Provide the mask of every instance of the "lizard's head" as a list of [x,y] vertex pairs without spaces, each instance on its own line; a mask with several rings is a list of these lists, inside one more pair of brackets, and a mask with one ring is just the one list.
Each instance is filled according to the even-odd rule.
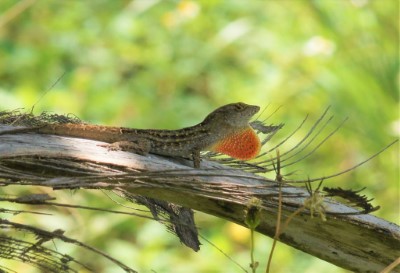
[[241,128],[247,126],[251,118],[255,114],[260,110],[260,106],[250,105],[240,102],[228,104],[218,108],[207,116],[203,122],[204,123],[211,124],[217,126],[227,126],[235,128]]

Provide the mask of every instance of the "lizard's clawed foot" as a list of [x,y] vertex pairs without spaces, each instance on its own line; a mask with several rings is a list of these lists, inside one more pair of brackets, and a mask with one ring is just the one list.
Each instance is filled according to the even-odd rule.
[[119,147],[118,142],[110,144],[99,144],[98,146],[105,148],[107,148],[108,151],[120,151],[122,150],[120,146]]

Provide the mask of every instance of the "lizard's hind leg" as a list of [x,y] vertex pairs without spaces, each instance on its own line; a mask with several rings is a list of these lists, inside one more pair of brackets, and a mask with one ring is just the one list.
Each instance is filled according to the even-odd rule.
[[98,145],[106,148],[110,151],[126,151],[136,153],[142,155],[147,155],[150,151],[151,147],[151,143],[148,140],[144,139],[136,139],[138,140],[128,141],[120,141],[109,144]]

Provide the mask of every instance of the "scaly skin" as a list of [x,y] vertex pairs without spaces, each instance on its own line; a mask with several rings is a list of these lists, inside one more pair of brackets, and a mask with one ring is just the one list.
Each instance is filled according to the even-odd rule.
[[238,159],[245,160],[251,159],[258,155],[261,146],[259,138],[249,124],[250,119],[259,111],[259,107],[239,102],[225,105],[212,112],[200,123],[194,126],[176,130],[133,129],[129,128],[67,123],[68,124],[50,124],[40,127],[36,131],[40,133],[82,138],[96,140],[111,143],[111,148],[119,148],[125,150],[131,150],[143,154],[152,153],[161,155],[174,156],[192,157],[196,168],[200,166],[200,151],[208,150],[222,153]]

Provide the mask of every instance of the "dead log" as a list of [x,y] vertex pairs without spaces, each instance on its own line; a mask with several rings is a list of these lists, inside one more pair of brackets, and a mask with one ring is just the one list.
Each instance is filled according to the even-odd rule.
[[[156,198],[207,213],[236,223],[246,227],[245,221],[245,212],[254,197],[260,200],[260,223],[255,230],[267,236],[273,237],[276,229],[278,194],[281,188],[282,194],[282,217],[284,221],[309,200],[310,194],[304,187],[287,185],[254,174],[225,166],[215,162],[203,160],[200,169],[191,168],[191,162],[152,155],[146,156],[120,151],[110,151],[100,146],[100,142],[89,140],[31,133],[8,134],[3,132],[14,128],[0,124],[0,184],[4,186],[9,185],[37,185],[61,189],[116,189],[151,198]],[[312,217],[309,211],[305,210],[293,217],[290,223],[280,236],[280,241],[314,256],[346,269],[358,272],[379,272],[394,261],[400,256],[400,231],[399,226],[371,215],[358,215],[354,208],[325,197],[322,203],[326,211]],[[322,214],[327,217],[326,222],[321,219]],[[400,272],[398,268],[392,272]]]

